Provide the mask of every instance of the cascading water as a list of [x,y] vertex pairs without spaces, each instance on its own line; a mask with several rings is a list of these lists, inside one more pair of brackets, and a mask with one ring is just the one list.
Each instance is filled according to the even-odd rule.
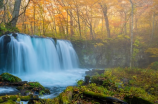
[[[0,74],[4,72],[8,72],[12,74],[16,75],[19,77],[24,81],[37,81],[39,82],[46,87],[50,88],[52,92],[52,94],[48,96],[45,97],[50,98],[57,96],[60,92],[64,90],[65,87],[71,85],[75,85],[76,81],[82,79],[84,75],[85,71],[86,70],[79,69],[78,62],[78,58],[76,53],[70,41],[64,40],[58,40],[54,41],[53,39],[49,38],[31,37],[27,35],[23,34],[17,34],[17,36],[12,36],[12,34],[8,34],[10,35],[1,36],[0,39]],[[0,92],[4,90],[3,87],[1,90],[0,88]],[[54,89],[55,87],[56,91],[54,92],[53,88]]]
[[[11,35],[11,41],[5,47],[8,49],[6,50],[5,48],[5,54],[6,55],[2,55],[2,53],[4,54],[4,52],[2,52],[1,53],[1,63],[3,60],[3,65],[1,65],[1,69],[3,68],[5,72],[8,72],[16,74],[31,73],[43,70],[48,72],[49,71],[58,71],[62,70],[78,68],[78,59],[76,53],[73,48],[72,44],[69,41],[65,40],[57,40],[56,44],[53,39],[47,38],[37,38],[33,37],[31,38],[30,36],[22,34],[18,34],[16,38]],[[3,51],[3,40],[4,36],[3,35],[0,39],[1,49]]]
[[9,34],[9,36],[4,36],[0,37],[0,73],[4,72],[8,72],[15,75],[19,76],[22,80],[27,81],[37,81],[44,85],[45,86],[61,86],[74,85],[76,82],[76,80],[82,79],[84,74],[85,70],[79,69],[78,62],[78,58],[76,53],[70,41],[64,40],[58,40],[54,41],[53,39],[49,38],[31,37],[27,35],[23,34],[17,34],[17,36],[15,37],[11,35],[13,34]]

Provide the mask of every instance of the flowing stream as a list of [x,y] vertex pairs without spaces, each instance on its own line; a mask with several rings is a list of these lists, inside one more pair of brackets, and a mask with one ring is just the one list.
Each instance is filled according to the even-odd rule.
[[[15,37],[12,36],[12,34],[9,34],[10,38],[11,36],[11,41],[7,43],[3,42],[5,41],[4,36],[0,37],[0,73],[7,72],[16,75],[22,79],[24,81],[37,81],[39,82],[46,87],[50,89],[61,88],[62,90],[60,91],[56,91],[60,92],[67,86],[71,85],[75,85],[76,81],[82,79],[84,75],[85,70],[79,68],[78,57],[70,41],[66,40],[55,40],[51,38],[49,38],[31,37],[25,34],[19,34]],[[52,92],[53,94],[53,89]]]

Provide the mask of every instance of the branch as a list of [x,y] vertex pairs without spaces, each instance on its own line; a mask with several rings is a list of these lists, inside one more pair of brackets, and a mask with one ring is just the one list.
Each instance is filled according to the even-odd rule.
[[26,8],[28,7],[30,0],[29,0],[26,6],[25,7],[23,12],[16,17],[13,18],[9,23],[10,23],[15,19],[19,17],[26,12]]
[[129,0],[132,5],[133,5],[133,4],[132,0]]
[[8,2],[8,0],[6,2],[2,7],[3,8],[4,6],[4,13],[3,18],[1,22],[2,23],[5,17],[4,18],[5,14],[5,6]]
[[3,4],[1,8],[3,8],[8,2],[8,0],[7,0],[5,4],[4,5]]

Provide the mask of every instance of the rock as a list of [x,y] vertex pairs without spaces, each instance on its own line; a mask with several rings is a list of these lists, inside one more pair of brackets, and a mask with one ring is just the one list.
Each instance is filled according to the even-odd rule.
[[12,33],[8,31],[3,34],[10,34]]
[[83,94],[85,96],[90,97],[97,100],[104,102],[103,104],[105,103],[106,104],[114,104],[114,102],[118,104],[118,103],[121,104],[129,104],[119,99],[112,97],[107,97],[107,96],[103,94],[97,93],[90,91],[84,91]]
[[127,102],[127,103],[132,104],[154,104],[150,102],[142,98],[141,98],[134,96],[135,97],[126,96],[125,99]]
[[24,86],[22,85],[27,84],[27,81],[23,81],[19,82],[12,83],[9,85],[18,86]]
[[14,33],[11,35],[16,38],[18,36],[16,35],[18,34]]
[[31,94],[29,95],[30,97],[28,104],[34,104],[34,100],[38,101],[39,99],[40,98],[36,95],[34,96]]
[[26,95],[31,94],[29,93],[36,94],[50,94],[50,90],[49,90],[44,87],[38,82],[33,82],[21,81],[21,79],[15,76],[8,73],[4,73],[0,75],[0,86],[14,87],[18,90],[20,91],[21,95],[25,96]]
[[15,76],[8,73],[4,73],[0,75],[1,77],[1,81],[8,82],[19,82],[23,81],[19,78]]
[[54,38],[53,39],[55,43],[55,47],[57,43],[57,39],[55,38]]
[[11,41],[11,37],[9,35],[5,35],[4,38],[4,44],[6,44],[10,42]]
[[90,76],[85,76],[85,83],[86,85],[89,84],[90,78]]
[[87,74],[85,75],[93,76],[97,74],[99,74],[99,75],[104,73],[105,70],[93,69],[89,71],[84,72]]

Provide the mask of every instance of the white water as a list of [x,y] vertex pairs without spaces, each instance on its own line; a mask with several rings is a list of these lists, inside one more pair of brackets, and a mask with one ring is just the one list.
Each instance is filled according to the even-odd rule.
[[18,76],[24,81],[37,81],[41,83],[42,85],[47,86],[62,86],[75,85],[76,81],[82,79],[84,75],[85,70],[79,69],[78,60],[77,54],[76,53],[70,41],[64,40],[57,40],[57,42],[50,38],[39,38],[31,37],[27,35],[23,34],[18,34],[17,38],[14,38],[10,33],[11,38],[11,42],[10,42],[4,47],[3,40],[4,36],[0,37],[0,62],[4,64],[0,64],[0,73],[3,72],[8,72]]
[[[55,43],[53,39],[47,38],[31,38],[30,36],[26,35],[18,34],[17,39],[15,39],[12,35],[11,38],[11,43],[10,41],[7,45],[7,52],[6,57],[4,57],[5,62],[3,66],[3,67],[5,70],[5,71],[16,74],[33,73],[41,71],[45,71],[49,72],[54,71],[59,71],[71,69],[78,68],[78,58],[74,49],[73,48],[72,44],[69,41],[65,40],[57,40],[57,45],[53,44]],[[1,37],[0,42],[0,44],[4,45],[3,44],[3,37]]]
[[11,91],[15,91],[15,89],[10,87],[0,87],[0,93],[10,93]]

